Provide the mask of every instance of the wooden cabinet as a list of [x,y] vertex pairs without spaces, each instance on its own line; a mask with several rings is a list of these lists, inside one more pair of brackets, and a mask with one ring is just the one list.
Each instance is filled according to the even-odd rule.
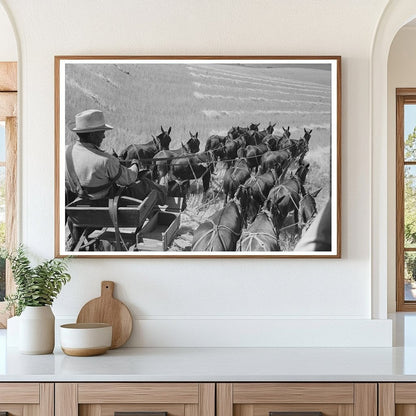
[[0,415],[15,416],[54,416],[54,385],[51,383],[0,383]]
[[379,416],[416,416],[416,382],[411,383],[379,383]]
[[282,416],[381,416],[416,416],[416,383],[341,383],[336,382],[324,383],[198,383],[111,383],[0,383],[0,415],[17,416],[113,416],[117,415],[164,416]]
[[166,412],[167,416],[215,416],[215,383],[56,383],[55,388],[55,416],[113,416],[118,412],[126,412],[132,416],[137,412],[144,412],[139,416],[156,416],[155,413],[162,413]]
[[304,414],[310,416],[365,416],[377,416],[377,383],[218,383],[217,388],[216,402],[217,408],[217,416],[277,416],[271,412],[281,412],[287,415],[300,416]]

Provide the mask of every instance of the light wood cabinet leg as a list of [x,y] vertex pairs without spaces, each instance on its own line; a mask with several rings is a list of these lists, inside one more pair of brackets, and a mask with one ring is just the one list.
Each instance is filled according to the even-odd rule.
[[355,383],[354,386],[354,399],[355,407],[354,416],[377,416],[377,383]]
[[216,399],[217,416],[233,416],[233,396],[232,392],[233,386],[231,383],[220,383],[216,385],[217,396]]
[[55,386],[55,416],[78,416],[78,403],[77,390],[78,392],[77,384],[73,383],[57,383]]

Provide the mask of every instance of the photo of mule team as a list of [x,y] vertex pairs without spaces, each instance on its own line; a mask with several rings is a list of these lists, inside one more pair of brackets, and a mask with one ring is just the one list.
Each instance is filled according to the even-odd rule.
[[175,64],[81,64],[65,64],[65,243],[67,252],[140,252],[249,253],[330,252],[332,244],[331,195],[331,66],[327,64],[307,64],[249,63],[217,64],[187,62]]

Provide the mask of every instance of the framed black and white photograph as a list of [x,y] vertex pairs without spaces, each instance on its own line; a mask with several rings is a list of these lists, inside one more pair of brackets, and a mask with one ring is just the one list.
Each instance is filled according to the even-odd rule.
[[249,257],[304,258],[340,257],[341,111],[341,58],[323,56],[289,57],[110,57],[56,56],[55,61],[55,99],[56,195],[55,242],[56,256],[99,257]]

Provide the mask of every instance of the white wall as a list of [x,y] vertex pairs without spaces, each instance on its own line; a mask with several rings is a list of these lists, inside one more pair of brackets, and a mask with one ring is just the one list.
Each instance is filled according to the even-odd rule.
[[5,9],[2,7],[0,2],[0,61],[18,61],[18,54],[16,40],[11,22],[7,14]]
[[396,94],[396,88],[416,88],[416,26],[411,26],[402,28],[395,37],[391,45],[388,63],[388,145],[387,153],[388,157],[387,171],[388,183],[388,213],[389,217],[388,240],[389,259],[388,268],[388,282],[389,286],[388,307],[389,312],[394,312],[396,307],[395,298],[396,293],[395,280],[396,267],[395,254],[396,247],[395,240],[395,223],[396,219],[395,214],[395,206],[396,184],[395,179],[396,157]]
[[87,300],[98,295],[100,280],[108,279],[117,282],[117,296],[127,304],[137,320],[137,329],[130,345],[385,345],[391,344],[390,324],[386,319],[386,298],[378,299],[377,320],[372,320],[371,234],[370,60],[373,36],[387,0],[299,0],[295,2],[280,0],[210,0],[145,0],[91,0],[87,2],[80,0],[0,0],[9,7],[21,40],[21,172],[21,240],[39,257],[52,257],[54,252],[54,84],[53,55],[106,55],[196,54],[341,55],[343,60],[342,141],[342,259],[310,260],[281,259],[261,260],[220,259],[216,260],[73,259],[71,269],[73,279],[56,302],[54,310],[59,318],[71,320]]

